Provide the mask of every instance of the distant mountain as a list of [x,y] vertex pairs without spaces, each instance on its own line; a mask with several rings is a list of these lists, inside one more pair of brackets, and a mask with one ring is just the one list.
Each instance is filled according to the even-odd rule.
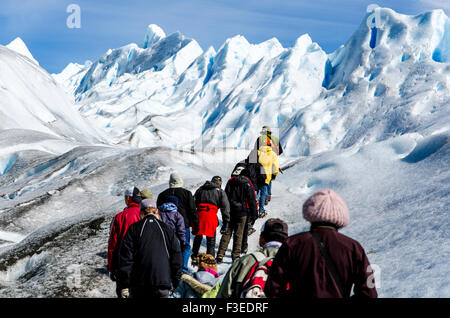
[[10,42],[6,47],[28,58],[32,61],[38,65],[39,65],[38,61],[34,59],[34,58],[26,45],[20,37],[17,37],[17,38]]

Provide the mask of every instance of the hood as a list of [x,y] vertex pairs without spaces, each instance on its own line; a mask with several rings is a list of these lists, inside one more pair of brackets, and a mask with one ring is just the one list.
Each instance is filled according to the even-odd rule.
[[202,187],[203,189],[208,190],[217,189],[215,188],[220,188],[219,184],[215,183],[216,182],[206,181],[204,185]]
[[170,188],[176,188],[183,187],[184,183],[182,178],[181,177],[178,173],[175,172],[170,175],[170,177],[169,184]]
[[158,209],[159,211],[164,212],[178,212],[177,207],[174,203],[165,203],[158,207]]
[[200,295],[202,295],[212,289],[212,285],[202,283],[193,277],[189,276],[191,275],[183,274],[181,278],[182,281],[191,287],[194,291]]

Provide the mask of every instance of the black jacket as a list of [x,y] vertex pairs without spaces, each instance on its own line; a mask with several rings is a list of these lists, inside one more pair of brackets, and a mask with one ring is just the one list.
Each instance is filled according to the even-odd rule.
[[248,178],[244,176],[239,175],[231,178],[228,182],[225,189],[230,205],[230,212],[231,218],[235,217],[246,216],[250,218],[257,219],[257,211],[256,194],[252,184]]
[[134,288],[138,290],[146,289],[150,290],[159,289],[168,289],[177,287],[181,279],[183,262],[180,245],[174,231],[166,224],[158,220],[155,216],[150,214],[138,222],[131,225],[122,241],[119,254],[118,276],[118,280],[122,288],[130,288],[130,294]]
[[252,150],[249,155],[246,159],[237,163],[233,171],[234,173],[238,167],[242,167],[247,169],[249,174],[249,178],[253,185],[256,193],[260,187],[265,184],[266,177],[266,173],[264,167],[259,163],[258,158],[257,151]]
[[173,195],[179,199],[178,212],[181,213],[184,219],[185,227],[188,228],[192,226],[194,229],[198,228],[198,216],[194,200],[192,193],[189,190],[179,187],[175,188],[169,188],[164,191],[158,195],[157,202],[158,207],[165,203],[168,197]]
[[197,190],[194,195],[195,204],[198,205],[201,203],[206,203],[214,205],[221,209],[222,217],[222,222],[229,222],[230,218],[230,207],[227,195],[226,195],[225,191],[220,188],[219,184],[210,181],[206,181],[204,185]]

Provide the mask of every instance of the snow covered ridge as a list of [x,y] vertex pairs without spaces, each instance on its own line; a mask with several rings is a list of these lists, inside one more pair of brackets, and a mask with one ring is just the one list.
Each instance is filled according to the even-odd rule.
[[346,43],[333,53],[327,55],[307,34],[300,36],[293,47],[285,48],[274,38],[259,44],[251,44],[243,37],[238,35],[227,40],[217,51],[211,47],[204,52],[194,40],[188,39],[178,32],[167,36],[158,26],[150,25],[141,46],[133,44],[109,51],[90,66],[82,68],[71,77],[60,79],[67,91],[73,92],[77,107],[85,118],[91,119],[97,128],[109,136],[111,143],[143,147],[158,144],[179,148],[195,148],[231,146],[249,147],[264,123],[277,128],[288,155],[308,155],[332,149],[380,140],[410,132],[417,132],[425,135],[448,129],[449,115],[448,111],[450,59],[450,21],[441,9],[413,16],[399,14],[388,8],[380,8],[380,27],[375,31],[368,26],[369,13],[364,16],[360,26]]
[[75,108],[70,98],[48,73],[35,62],[25,45],[19,38],[6,47],[0,45],[0,130],[9,129],[25,129],[52,135],[63,139],[86,143],[93,143],[100,142],[101,138],[97,132],[86,121]]
[[20,37],[17,37],[17,38],[10,42],[6,47],[28,58],[36,64],[39,65],[38,61],[34,59],[34,58],[31,53],[28,49],[26,45]]

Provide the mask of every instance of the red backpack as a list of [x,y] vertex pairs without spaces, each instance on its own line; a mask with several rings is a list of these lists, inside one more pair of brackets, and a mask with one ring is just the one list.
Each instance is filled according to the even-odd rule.
[[257,259],[256,263],[252,267],[246,277],[244,281],[240,298],[266,298],[264,290],[268,275],[268,270],[272,264],[274,257],[266,257],[262,252],[256,252],[251,254]]

